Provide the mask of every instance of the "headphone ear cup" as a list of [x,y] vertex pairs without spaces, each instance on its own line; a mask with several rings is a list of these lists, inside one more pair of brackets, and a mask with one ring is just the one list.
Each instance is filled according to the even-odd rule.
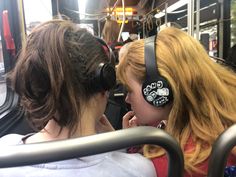
[[146,80],[142,85],[142,93],[145,100],[150,104],[156,107],[160,107],[165,105],[172,101],[173,99],[172,89],[171,88],[168,82],[165,78],[161,77],[160,77],[156,80]]
[[96,89],[96,91],[104,91],[112,89],[116,84],[116,73],[114,67],[109,63],[100,63],[97,69],[96,69],[94,82]]

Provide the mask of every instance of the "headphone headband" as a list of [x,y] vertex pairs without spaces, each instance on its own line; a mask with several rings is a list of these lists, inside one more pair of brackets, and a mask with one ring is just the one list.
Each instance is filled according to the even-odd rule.
[[146,74],[146,78],[142,86],[142,93],[145,100],[150,104],[156,107],[160,107],[165,105],[169,103],[169,102],[173,100],[172,90],[170,86],[168,81],[163,77],[159,73],[157,64],[156,59],[156,55],[155,42],[156,36],[151,36],[153,37],[146,38],[145,41],[145,46],[144,51],[145,57],[144,55],[145,60]]
[[159,75],[159,71],[157,70],[157,66],[155,58],[156,58],[155,46],[155,42],[156,36],[152,36],[150,37],[145,39],[145,47],[144,51],[145,57],[145,64],[146,68],[149,68],[147,69],[146,70],[146,76],[147,80],[154,78],[156,79]]
[[100,44],[101,44],[107,55],[111,64],[115,67],[115,60],[116,62],[115,56],[111,48],[112,47],[108,47],[110,46],[102,39],[96,36],[94,36]]

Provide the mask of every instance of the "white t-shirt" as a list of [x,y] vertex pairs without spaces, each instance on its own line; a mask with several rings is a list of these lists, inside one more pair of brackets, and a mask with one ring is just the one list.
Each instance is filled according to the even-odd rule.
[[[111,152],[90,156],[54,162],[42,164],[26,166],[19,167],[5,168],[0,169],[0,177],[156,177],[155,169],[151,161],[145,158],[139,154],[129,154],[118,151]],[[0,140],[0,146],[23,144],[22,139],[25,136],[13,134],[4,136]]]

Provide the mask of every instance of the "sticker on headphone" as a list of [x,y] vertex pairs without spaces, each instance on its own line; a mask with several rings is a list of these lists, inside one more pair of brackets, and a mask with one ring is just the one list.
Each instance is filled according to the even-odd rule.
[[157,99],[152,102],[154,104],[152,105],[158,106],[162,105],[168,102],[170,100],[166,97],[161,97]]
[[169,101],[168,97],[170,93],[168,88],[163,88],[163,81],[156,81],[158,82],[153,82],[145,87],[143,90],[144,96],[145,94],[146,100],[149,102],[151,102],[154,103],[152,104],[157,106],[162,105]]

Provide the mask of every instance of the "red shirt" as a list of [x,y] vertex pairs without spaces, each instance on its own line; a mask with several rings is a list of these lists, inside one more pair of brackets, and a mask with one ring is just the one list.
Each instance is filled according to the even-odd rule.
[[[155,167],[156,171],[158,177],[167,177],[167,173],[168,173],[167,169],[168,165],[168,160],[166,155],[164,155],[159,157],[151,159]],[[198,167],[199,169],[207,174],[208,168],[208,158],[207,160],[201,163]],[[228,158],[227,165],[231,166],[236,164],[236,157],[232,155],[231,154]],[[207,175],[198,174],[200,173],[196,173],[188,174],[185,170],[184,175],[184,177],[204,177]],[[186,151],[190,150],[194,148],[194,145],[192,141],[190,139],[185,148]]]

